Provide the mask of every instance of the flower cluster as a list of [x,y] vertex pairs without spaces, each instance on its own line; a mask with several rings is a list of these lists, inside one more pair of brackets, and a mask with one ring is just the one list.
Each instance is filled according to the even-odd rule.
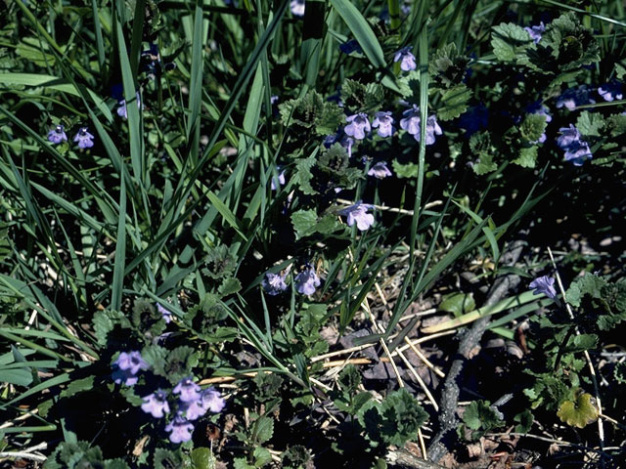
[[139,351],[133,351],[129,352],[121,352],[117,359],[113,363],[113,368],[112,379],[117,384],[123,384],[127,386],[134,386],[138,381],[138,374],[140,370],[147,370],[149,367],[148,363],[143,359]]
[[600,96],[607,102],[611,102],[615,100],[621,100],[623,97],[622,83],[615,81],[606,84],[599,87],[597,91]]
[[[95,142],[93,142],[94,136],[89,131],[87,127],[81,127],[75,136],[73,141],[77,143],[80,149],[85,149],[93,147]],[[55,128],[49,131],[47,137],[49,142],[56,145],[68,141],[68,139],[63,125],[57,125]]]
[[[420,127],[421,123],[420,110],[415,104],[410,108],[403,112],[404,118],[399,122],[402,129],[406,130],[409,134],[413,135],[416,141],[420,142]],[[442,135],[442,130],[437,121],[436,116],[432,115],[427,118],[426,129],[426,145],[430,145],[434,144],[436,139],[435,135]]]
[[568,128],[560,128],[559,131],[561,135],[557,138],[557,144],[561,149],[565,150],[565,160],[571,162],[576,166],[581,166],[585,160],[593,158],[589,145],[586,141],[581,140],[581,135],[577,128],[571,124]]
[[585,85],[582,85],[576,88],[571,88],[566,90],[557,98],[556,105],[557,108],[565,107],[570,111],[574,111],[579,106],[587,104],[595,104],[595,100],[590,97],[592,90]]
[[[172,393],[178,396],[178,411],[172,420],[166,425],[165,430],[170,433],[169,439],[173,443],[179,443],[189,441],[192,437],[194,426],[192,422],[203,416],[209,411],[215,413],[221,412],[225,406],[225,402],[218,390],[211,387],[203,390],[188,376],[180,381],[174,388]],[[167,393],[160,389],[143,398],[142,410],[156,418],[162,418],[171,412]]]

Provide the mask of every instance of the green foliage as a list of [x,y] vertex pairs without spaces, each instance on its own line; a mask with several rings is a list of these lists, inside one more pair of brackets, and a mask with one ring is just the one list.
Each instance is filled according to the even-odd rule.
[[279,105],[280,114],[283,125],[291,127],[297,132],[303,132],[314,133],[321,136],[330,135],[334,133],[336,128],[345,121],[344,115],[341,109],[334,103],[325,101],[323,97],[315,91],[310,91],[300,99],[290,100]]
[[[90,446],[89,442],[79,441],[74,443],[70,442],[62,442],[55,450],[46,461],[44,465],[44,469],[78,469],[88,467],[101,467],[104,469],[128,469],[131,467],[121,460],[104,459],[101,450],[98,446]],[[163,466],[154,466],[158,468]]]
[[367,401],[358,411],[357,415],[359,423],[365,431],[371,445],[375,447],[381,444],[401,446],[416,435],[417,431],[427,419],[428,415],[417,402],[415,397],[403,388],[389,394],[382,403],[371,400]]
[[474,310],[476,306],[472,293],[467,294],[459,292],[446,295],[442,298],[442,302],[438,305],[440,310],[452,313],[456,318],[466,313]]
[[491,43],[494,53],[498,59],[504,62],[511,62],[524,63],[526,55],[528,49],[533,47],[533,41],[523,27],[512,23],[506,23],[493,27]]
[[491,405],[489,401],[477,400],[478,401],[473,401],[468,405],[463,414],[462,419],[466,427],[472,431],[472,439],[477,439],[485,433],[502,426],[504,423],[502,413]]
[[450,43],[436,50],[429,62],[429,72],[432,76],[435,84],[443,88],[453,88],[458,85],[461,85],[467,71],[467,66],[470,60],[467,56],[459,54],[455,43]]
[[585,393],[579,393],[579,394],[574,401],[564,401],[561,405],[557,413],[558,417],[564,422],[571,426],[582,428],[598,419],[598,409],[591,403],[592,395]]
[[595,317],[597,326],[602,331],[610,330],[620,323],[626,320],[626,282],[622,279],[616,282],[610,282],[599,276],[589,273],[573,281],[566,293],[565,300],[573,306],[582,308],[589,316],[589,318]]

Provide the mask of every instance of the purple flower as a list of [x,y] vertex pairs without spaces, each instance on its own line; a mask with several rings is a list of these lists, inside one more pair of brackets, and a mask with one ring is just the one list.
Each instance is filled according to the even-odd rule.
[[543,22],[542,22],[538,25],[524,28],[529,34],[531,38],[534,42],[535,44],[539,43],[546,28]]
[[359,113],[347,117],[346,120],[349,124],[344,128],[344,132],[349,136],[353,137],[358,140],[365,139],[365,134],[371,132],[371,127],[368,118],[367,114],[363,113]]
[[203,391],[201,396],[203,407],[214,413],[218,413],[222,411],[225,406],[225,401],[222,396],[220,392],[212,387],[209,387]]
[[172,313],[159,303],[157,303],[157,310],[162,316],[166,323],[167,325],[171,322],[173,318]]
[[[119,101],[117,111],[118,116],[122,117],[122,118],[126,119],[128,118],[127,113],[126,101],[123,99]],[[138,91],[136,94],[137,107],[141,110],[141,104],[140,95]]]
[[598,88],[598,93],[605,101],[610,102],[614,100],[620,100],[623,98],[622,89],[622,84],[614,80],[611,82],[603,85]]
[[558,108],[564,107],[571,111],[575,110],[577,106],[588,104],[595,104],[595,100],[590,98],[590,91],[586,85],[582,85],[576,88],[571,88],[567,90],[557,99],[556,106]]
[[304,16],[305,12],[305,0],[291,0],[290,4],[290,8],[293,15],[296,16],[300,17]]
[[135,385],[138,381],[137,373],[141,370],[147,370],[149,366],[142,357],[140,351],[131,351],[130,353],[122,352],[113,364],[112,380],[117,384],[123,384],[129,386]]
[[180,400],[185,403],[190,403],[196,401],[200,398],[200,393],[199,395],[200,387],[194,383],[191,377],[188,377],[183,379],[174,387],[173,392],[175,394],[180,394]]
[[567,148],[564,156],[565,160],[570,162],[576,166],[581,166],[587,159],[591,159],[593,155],[592,155],[591,151],[587,142],[579,141],[575,142]]
[[414,135],[418,134],[420,131],[420,126],[421,120],[419,107],[413,104],[412,108],[407,109],[403,113],[404,118],[400,122],[400,127],[408,132],[409,134]]
[[560,128],[559,131],[561,135],[557,139],[557,145],[562,149],[567,149],[575,143],[579,143],[581,135],[577,128],[570,123],[569,128]]
[[282,275],[270,272],[266,272],[265,277],[262,283],[262,286],[266,293],[272,296],[275,296],[283,292],[288,288],[285,282],[285,275]]
[[50,130],[47,137],[49,142],[55,144],[59,144],[63,142],[68,140],[63,125],[58,125],[52,130]]
[[307,265],[305,269],[296,276],[294,280],[296,285],[296,290],[302,294],[311,295],[315,293],[316,287],[319,287],[321,283],[320,280],[312,266]]
[[357,227],[360,231],[364,231],[370,228],[374,222],[374,215],[367,213],[367,210],[373,208],[367,204],[363,204],[359,201],[357,203],[338,212],[339,214],[347,217],[347,224],[352,227],[356,221]]
[[145,412],[150,414],[156,418],[162,418],[165,414],[170,412],[169,405],[167,401],[167,396],[166,391],[158,390],[153,393],[143,398],[143,403],[140,408]]
[[148,363],[143,359],[139,351],[131,351],[130,353],[122,352],[114,363],[116,365],[122,370],[129,370],[132,374],[137,374],[141,368],[141,370],[147,370],[149,367]]
[[409,71],[416,70],[417,66],[416,67],[415,56],[411,53],[412,47],[408,46],[401,49],[395,53],[394,58],[394,62],[401,62],[400,68],[404,71]]
[[348,55],[352,53],[353,52],[362,52],[362,49],[359,43],[354,39],[352,39],[348,41],[339,45],[340,51]]
[[89,132],[87,127],[82,127],[75,136],[73,140],[77,143],[80,149],[85,149],[93,147],[94,143],[93,142],[94,136]]
[[[414,104],[413,107],[403,112],[405,118],[400,121],[401,128],[405,130],[410,134],[413,135],[416,141],[420,142],[420,128],[421,120],[419,108]],[[433,114],[427,118],[426,131],[426,145],[434,144],[436,139],[435,135],[442,135],[442,130],[438,124],[435,116]]]
[[285,170],[282,170],[278,169],[278,175],[276,176],[272,176],[271,183],[271,190],[275,191],[280,186],[285,185],[286,182],[285,177]]
[[536,295],[543,294],[552,299],[556,298],[557,293],[553,285],[555,282],[554,278],[547,276],[542,276],[535,279],[529,284],[529,288],[534,289],[533,293]]
[[389,110],[384,112],[377,112],[374,119],[372,123],[372,127],[378,128],[377,132],[379,136],[384,137],[388,137],[392,135],[395,131],[395,127],[393,127],[394,117],[393,119],[392,114]]
[[191,440],[194,427],[186,418],[179,414],[165,427],[165,431],[171,432],[169,438],[172,443],[177,443],[186,442]]
[[182,403],[180,407],[181,411],[184,411],[186,418],[191,421],[196,420],[206,414],[207,410],[202,404],[200,397],[196,400],[191,402],[186,403]]
[[386,162],[381,161],[374,164],[369,170],[367,174],[370,176],[374,176],[378,179],[383,179],[392,175],[391,171],[388,168]]
[[581,135],[577,128],[571,124],[570,124],[569,128],[563,128],[559,129],[561,136],[557,138],[557,144],[561,149],[565,150],[565,160],[571,162],[576,166],[581,166],[585,160],[593,158],[587,142],[581,140]]

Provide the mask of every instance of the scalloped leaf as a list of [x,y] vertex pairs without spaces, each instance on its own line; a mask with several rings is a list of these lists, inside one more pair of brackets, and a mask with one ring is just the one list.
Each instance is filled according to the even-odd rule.
[[583,428],[587,425],[597,420],[598,416],[598,410],[591,402],[592,396],[586,392],[577,397],[575,401],[566,401],[562,403],[556,415],[564,422],[571,426],[579,428]]

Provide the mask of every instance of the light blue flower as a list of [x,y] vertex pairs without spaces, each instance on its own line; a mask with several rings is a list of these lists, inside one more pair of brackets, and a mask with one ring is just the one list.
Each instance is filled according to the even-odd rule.
[[305,0],[291,0],[290,4],[290,8],[292,13],[294,16],[303,17],[305,13]]
[[552,299],[556,298],[557,293],[554,287],[555,280],[551,277],[547,276],[542,276],[535,279],[529,284],[529,288],[534,289],[533,293],[536,295],[543,294]]
[[54,129],[50,130],[47,137],[49,142],[55,144],[59,144],[67,140],[67,136],[64,130],[64,125],[57,125]]
[[416,70],[417,66],[415,56],[411,52],[413,46],[408,46],[403,48],[396,52],[394,56],[394,62],[401,62],[400,67],[403,71],[409,71]]
[[270,272],[266,272],[265,277],[262,283],[262,286],[266,293],[272,296],[275,296],[287,290],[287,285],[285,281],[285,275],[278,274]]
[[623,98],[622,85],[621,83],[614,80],[607,84],[603,85],[598,88],[598,93],[605,101],[610,102],[616,100],[620,100]]
[[180,414],[179,414],[174,417],[174,419],[165,427],[165,431],[171,432],[169,438],[172,443],[178,443],[190,441],[192,437],[192,433],[194,429],[193,424]]
[[173,394],[180,394],[179,398],[182,402],[186,403],[190,403],[196,401],[200,398],[200,392],[201,388],[196,384],[193,381],[191,377],[186,377],[179,382],[173,389]]
[[[414,137],[416,141],[420,142],[420,128],[421,120],[419,107],[415,105],[403,112],[405,118],[400,121],[401,128],[405,130]],[[427,118],[426,131],[426,145],[431,145],[435,143],[436,139],[435,135],[442,135],[442,128],[437,124],[436,116],[432,115]]]
[[356,223],[357,227],[360,231],[364,231],[370,228],[374,222],[374,216],[366,212],[373,207],[367,204],[362,204],[360,200],[359,202],[338,212],[341,215],[346,216],[348,226],[352,226]]
[[370,176],[376,177],[378,179],[383,179],[392,175],[391,171],[388,168],[386,162],[382,161],[379,161],[372,166],[369,170],[367,174]]
[[315,293],[316,288],[320,286],[321,282],[315,271],[313,267],[309,265],[307,265],[304,270],[297,275],[294,280],[296,287],[297,291],[302,294],[311,295]]
[[150,414],[156,418],[162,418],[165,414],[170,412],[170,408],[167,399],[167,393],[162,390],[158,390],[153,393],[143,398],[143,403],[140,408],[145,412]]
[[374,119],[372,123],[372,127],[378,129],[377,132],[379,136],[384,137],[389,137],[397,130],[393,126],[394,119],[390,111],[376,112]]
[[113,364],[113,369],[112,378],[115,383],[130,386],[137,384],[138,380],[138,374],[140,370],[147,370],[149,367],[148,363],[143,359],[139,351],[132,351],[128,353],[122,351]]
[[531,38],[534,42],[535,44],[539,43],[546,28],[543,22],[542,22],[538,25],[533,26],[524,28],[529,34]]
[[73,140],[77,143],[80,149],[85,149],[93,147],[94,143],[93,141],[94,137],[89,131],[87,127],[82,127],[79,131],[75,136]]
[[361,140],[365,138],[365,135],[371,131],[371,126],[367,114],[363,113],[359,113],[346,117],[348,124],[344,129],[344,131],[348,136],[353,137],[358,140]]

